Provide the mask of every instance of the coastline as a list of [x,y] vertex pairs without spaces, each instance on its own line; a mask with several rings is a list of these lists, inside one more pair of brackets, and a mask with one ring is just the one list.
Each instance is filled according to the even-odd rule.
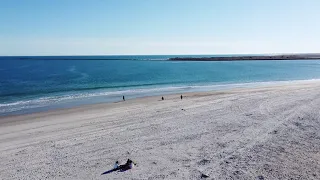
[[[17,75],[18,79],[6,78],[1,81],[0,116],[16,114],[25,114],[38,112],[42,112],[54,109],[69,108],[83,105],[117,101],[122,100],[123,95],[127,99],[166,94],[196,92],[203,91],[222,90],[234,88],[241,86],[255,86],[260,83],[309,79],[320,79],[320,60],[306,61],[247,61],[225,62],[197,62],[149,61],[146,59],[153,58],[167,58],[175,56],[151,56],[149,57],[141,56],[139,61],[117,61],[112,59],[104,61],[89,60],[91,57],[82,57],[85,61],[57,61],[64,57],[51,57],[57,59],[51,61],[41,60],[42,57],[38,57],[39,61],[27,60],[20,60],[14,59],[1,61],[5,65],[0,72],[1,77],[13,77]],[[41,72],[49,67],[54,67],[46,73]],[[203,57],[198,55],[193,57]],[[118,72],[114,73],[109,74],[109,72]],[[138,70],[134,67],[140,67]]]
[[[320,104],[320,82],[318,81],[300,82],[265,87],[243,88],[222,91],[189,93],[181,100],[177,94],[166,96],[163,102],[159,96],[141,98],[115,103],[106,103],[25,115],[5,117],[0,117],[0,148],[1,156],[0,169],[2,176],[8,179],[31,179],[35,178],[64,179],[144,179],[160,177],[168,179],[196,179],[205,174],[212,178],[223,179],[230,177],[237,179],[254,179],[261,176],[267,179],[291,178],[316,179],[320,176],[319,155],[320,145],[318,137],[320,128],[318,108]],[[117,172],[105,175],[100,175],[111,168],[116,160],[124,162],[128,157],[138,163],[138,167],[126,172]]]
[[[198,85],[192,86],[188,86],[160,87],[161,90],[151,93],[144,93],[144,91],[151,91],[154,89],[141,89],[143,93],[127,96],[126,89],[123,93],[115,92],[119,95],[116,99],[114,96],[111,100],[106,99],[102,96],[98,97],[89,98],[85,100],[79,100],[75,99],[67,104],[54,105],[35,108],[4,113],[0,113],[0,120],[6,117],[17,116],[25,116],[25,115],[42,113],[59,111],[75,109],[80,109],[93,107],[97,105],[99,107],[104,105],[104,104],[109,106],[113,104],[122,102],[122,95],[126,95],[126,102],[139,101],[147,98],[154,99],[161,99],[162,96],[168,97],[175,96],[180,97],[181,94],[186,95],[186,96],[200,93],[211,93],[229,91],[240,89],[247,89],[269,87],[287,85],[297,84],[302,84],[316,82],[320,82],[320,79],[309,79],[307,80],[296,80],[278,81],[256,82],[238,83],[226,84]],[[138,92],[139,89],[133,90]],[[167,88],[170,89],[168,92]]]
[[319,60],[320,58],[320,54],[282,54],[278,55],[244,55],[224,56],[204,57],[179,57],[169,58],[169,61],[252,61],[261,60],[265,61],[276,60]]

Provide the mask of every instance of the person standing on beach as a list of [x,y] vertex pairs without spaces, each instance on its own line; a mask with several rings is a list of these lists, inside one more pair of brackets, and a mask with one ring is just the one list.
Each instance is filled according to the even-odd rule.
[[183,97],[181,94],[181,99],[182,101]]
[[164,100],[164,97],[162,97],[162,100]]
[[125,97],[123,95],[123,101],[125,101]]

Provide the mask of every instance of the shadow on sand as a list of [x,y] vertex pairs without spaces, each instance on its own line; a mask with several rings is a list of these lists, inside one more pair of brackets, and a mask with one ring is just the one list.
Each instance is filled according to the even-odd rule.
[[120,167],[112,169],[101,174],[102,175],[108,174],[116,171],[120,172],[124,172],[132,168],[130,168],[130,167],[125,165],[121,165]]

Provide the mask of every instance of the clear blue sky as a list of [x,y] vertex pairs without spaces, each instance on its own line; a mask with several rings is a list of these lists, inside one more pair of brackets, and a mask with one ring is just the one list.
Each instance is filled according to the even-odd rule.
[[140,54],[231,54],[266,53],[299,53],[320,52],[320,31],[319,14],[320,0],[89,0],[0,0],[0,55],[109,55]]

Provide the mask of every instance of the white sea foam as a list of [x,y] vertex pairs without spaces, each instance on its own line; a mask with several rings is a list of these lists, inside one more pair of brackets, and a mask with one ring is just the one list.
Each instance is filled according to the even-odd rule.
[[75,93],[63,95],[55,95],[33,99],[16,101],[17,102],[0,103],[0,114],[26,110],[27,109],[43,107],[49,107],[53,105],[59,105],[59,103],[64,103],[70,101],[75,102],[81,100],[89,100],[90,98],[101,97],[107,102],[111,102],[107,100],[117,97],[118,100],[123,95],[130,97],[141,97],[153,95],[168,94],[188,92],[194,92],[207,91],[229,89],[243,87],[247,87],[264,86],[282,84],[294,83],[305,82],[320,81],[320,79],[311,79],[309,80],[303,80],[281,81],[259,82],[240,83],[226,84],[198,85],[184,86],[159,87],[147,88],[133,89],[129,89],[113,91],[106,91],[98,90],[100,91],[87,92]]

